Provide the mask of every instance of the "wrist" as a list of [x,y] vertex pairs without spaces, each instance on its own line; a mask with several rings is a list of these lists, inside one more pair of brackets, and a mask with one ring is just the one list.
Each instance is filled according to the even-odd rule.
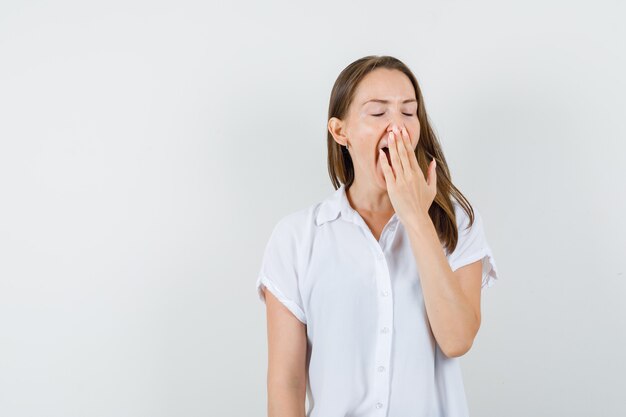
[[406,226],[406,227],[410,232],[414,232],[420,234],[426,229],[430,226],[434,226],[433,225],[432,221],[428,213],[423,213],[419,212],[414,215],[410,220]]

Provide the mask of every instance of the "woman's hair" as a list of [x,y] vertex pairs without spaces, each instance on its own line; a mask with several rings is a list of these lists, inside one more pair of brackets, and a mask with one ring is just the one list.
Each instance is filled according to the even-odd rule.
[[[451,197],[455,198],[470,217],[469,227],[474,223],[474,214],[472,206],[462,193],[453,185],[448,167],[440,144],[429,122],[424,101],[416,78],[409,68],[402,62],[396,58],[389,56],[366,56],[351,63],[340,73],[332,89],[329,103],[328,120],[333,117],[343,119],[347,116],[348,110],[360,82],[368,73],[378,68],[383,68],[399,70],[407,76],[413,85],[418,103],[417,114],[420,124],[420,135],[415,153],[419,166],[426,178],[428,166],[433,157],[436,159],[437,181],[437,194],[429,210],[429,215],[437,231],[441,242],[449,253],[455,250],[458,239],[455,213]],[[335,189],[339,188],[342,182],[348,189],[354,180],[354,166],[350,155],[346,148],[335,141],[331,133],[327,130],[328,167],[331,180]]]

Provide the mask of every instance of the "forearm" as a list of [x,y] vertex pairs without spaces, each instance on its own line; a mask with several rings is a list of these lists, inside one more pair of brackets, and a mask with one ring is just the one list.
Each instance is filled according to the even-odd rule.
[[413,252],[418,268],[425,305],[429,322],[434,336],[443,352],[448,356],[459,356],[465,353],[470,347],[478,330],[479,322],[469,302],[462,291],[461,286],[450,267],[431,219],[427,216],[416,216],[412,222],[407,228]]
[[268,417],[305,417],[305,411],[306,385],[300,382],[292,382],[294,383],[285,382],[285,379],[273,380],[268,377]]

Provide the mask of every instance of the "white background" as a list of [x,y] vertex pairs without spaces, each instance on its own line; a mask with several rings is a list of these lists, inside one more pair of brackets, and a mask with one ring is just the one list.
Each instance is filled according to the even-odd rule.
[[475,416],[626,416],[624,401],[626,304],[625,137],[626,56],[623,1],[527,1],[335,2],[257,2],[221,4],[203,1],[3,1],[0,5],[0,415],[73,417],[258,416],[266,415],[266,313],[254,287],[264,247],[275,222],[284,215],[322,200],[333,191],[326,168],[326,117],[331,86],[344,66],[365,55],[394,55],[413,69],[423,90],[426,108],[444,149],[456,185],[481,212],[502,279],[483,293],[483,324],[471,351],[461,358],[470,411]]

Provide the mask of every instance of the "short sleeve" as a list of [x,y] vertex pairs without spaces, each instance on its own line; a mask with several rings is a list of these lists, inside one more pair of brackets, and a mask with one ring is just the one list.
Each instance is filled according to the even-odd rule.
[[486,239],[482,217],[476,208],[473,206],[474,216],[474,222],[468,230],[469,221],[469,217],[461,205],[455,202],[455,206],[458,234],[458,239],[457,244],[454,250],[447,258],[453,272],[461,267],[482,259],[482,281],[481,288],[491,287],[498,278],[497,267],[492,251]]
[[297,241],[292,225],[283,219],[276,224],[272,232],[265,248],[260,270],[256,282],[257,293],[262,302],[266,302],[262,287],[267,288],[276,298],[302,322],[307,324],[299,288],[297,264]]

